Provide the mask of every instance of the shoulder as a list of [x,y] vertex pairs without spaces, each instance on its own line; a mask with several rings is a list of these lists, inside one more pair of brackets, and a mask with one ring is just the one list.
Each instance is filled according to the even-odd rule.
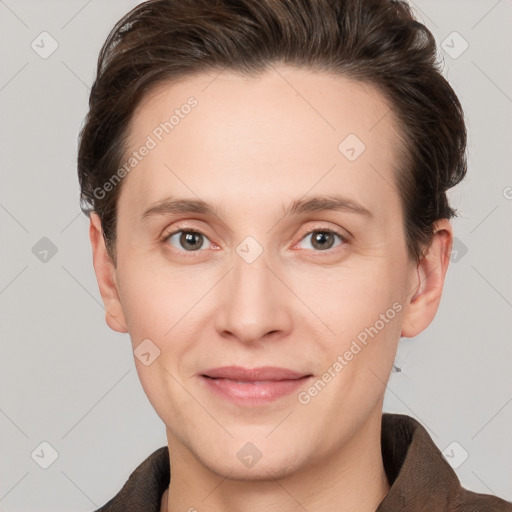
[[463,488],[455,472],[421,423],[408,415],[384,413],[382,419],[382,449],[383,461],[390,485],[390,490],[378,508],[378,512],[394,512],[398,510],[426,510],[438,512],[512,512],[512,503],[492,495],[476,493]]
[[468,490],[461,487],[456,497],[453,502],[452,511],[455,512],[512,512],[512,502],[507,501],[498,497],[492,495],[476,493]]

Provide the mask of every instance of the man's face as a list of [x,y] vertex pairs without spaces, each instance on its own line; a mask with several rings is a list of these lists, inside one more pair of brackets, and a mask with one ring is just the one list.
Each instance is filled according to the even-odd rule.
[[[135,362],[143,388],[159,416],[165,422],[170,443],[178,453],[185,447],[206,467],[232,478],[262,478],[284,476],[319,461],[346,444],[372,418],[380,423],[382,401],[416,274],[416,266],[408,259],[400,198],[396,184],[397,134],[389,107],[377,90],[347,79],[289,67],[281,67],[258,78],[243,78],[234,74],[196,75],[176,84],[161,86],[140,105],[131,121],[130,152],[146,144],[151,148],[124,180],[118,204],[116,285],[123,313],[116,320],[128,330],[135,350],[144,340],[153,360],[157,347],[161,354],[146,366],[137,358]],[[267,366],[286,368],[310,377],[290,385],[291,392],[270,399],[230,398],[216,391],[213,381],[204,375],[209,369],[230,366],[253,368]],[[309,208],[286,212],[295,201],[338,196],[344,205],[337,209]],[[163,204],[177,200],[204,201],[216,209],[216,214],[176,209]],[[258,393],[257,385],[222,382],[233,393]],[[170,118],[177,108],[179,120],[168,134],[159,125]],[[283,390],[284,384],[266,384],[266,390]],[[193,108],[182,108],[191,96],[198,101]]]

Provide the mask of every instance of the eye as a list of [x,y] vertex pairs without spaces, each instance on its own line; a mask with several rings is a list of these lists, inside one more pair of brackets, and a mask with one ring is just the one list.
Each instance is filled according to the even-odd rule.
[[[312,235],[310,243],[311,247],[301,247],[307,249],[312,248],[313,250],[324,251],[324,252],[330,249],[332,249],[335,242],[336,236],[340,241],[340,243],[333,247],[337,247],[344,244],[345,240],[343,236],[339,233],[335,231],[328,229],[318,229],[318,228],[308,232],[303,238],[301,242],[308,239]],[[300,245],[300,243],[296,245],[300,247]]]
[[[331,229],[317,228],[308,232],[296,246],[303,249],[312,249],[318,251],[325,252],[330,249],[338,247],[344,244],[345,240],[343,235]],[[164,242],[168,243],[177,250],[189,252],[197,252],[200,250],[208,248],[209,239],[202,232],[192,229],[182,229],[163,236]],[[310,247],[305,247],[301,246],[307,238],[311,238]],[[339,243],[334,245],[338,237]]]
[[178,250],[184,250],[188,252],[196,252],[200,249],[205,249],[204,245],[205,241],[210,241],[205,235],[198,231],[189,229],[186,230],[182,229],[169,234],[164,237],[164,241],[168,243]]

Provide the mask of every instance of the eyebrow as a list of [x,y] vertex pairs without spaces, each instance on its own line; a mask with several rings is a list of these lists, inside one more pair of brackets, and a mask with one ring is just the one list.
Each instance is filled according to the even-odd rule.
[[[374,215],[366,208],[360,204],[347,198],[337,195],[323,195],[313,197],[296,199],[289,205],[285,208],[283,205],[283,213],[284,217],[307,212],[332,211],[344,211],[370,217]],[[216,205],[208,203],[199,199],[179,199],[170,197],[158,202],[147,209],[141,216],[141,220],[145,220],[158,215],[169,215],[179,213],[194,213],[219,217],[219,209]]]

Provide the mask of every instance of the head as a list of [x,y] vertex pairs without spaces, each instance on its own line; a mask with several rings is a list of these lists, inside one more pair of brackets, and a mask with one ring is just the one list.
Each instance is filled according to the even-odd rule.
[[[454,214],[445,193],[466,174],[466,133],[460,101],[440,72],[434,37],[413,15],[405,2],[385,0],[249,0],[212,2],[155,0],[138,6],[117,23],[102,49],[79,149],[78,166],[83,210],[90,215],[94,265],[110,328],[130,334],[133,347],[149,347],[151,364],[134,359],[145,392],[173,438],[211,470],[243,479],[282,475],[318,461],[343,445],[371,418],[377,421],[399,338],[415,336],[430,324],[438,308],[453,238],[449,221]],[[300,390],[264,405],[246,407],[215,395],[205,383],[204,373],[210,368],[235,365],[245,367],[280,366],[308,376]],[[242,465],[236,454],[250,440],[264,456],[254,469]],[[293,411],[293,420],[279,424],[287,411]]]

